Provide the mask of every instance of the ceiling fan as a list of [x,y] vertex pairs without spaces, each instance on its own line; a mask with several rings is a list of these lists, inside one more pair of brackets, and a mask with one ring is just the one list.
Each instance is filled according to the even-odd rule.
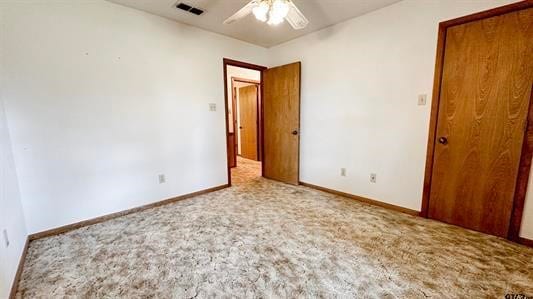
[[291,0],[253,0],[247,4],[233,15],[224,21],[224,24],[230,24],[245,17],[252,12],[257,19],[270,25],[277,25],[282,23],[285,19],[293,28],[297,30],[305,28],[309,22]]

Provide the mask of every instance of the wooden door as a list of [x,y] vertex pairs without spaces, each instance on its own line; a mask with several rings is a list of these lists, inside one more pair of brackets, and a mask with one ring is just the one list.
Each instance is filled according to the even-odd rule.
[[439,105],[428,211],[428,217],[475,230],[503,237],[508,233],[530,98],[533,78],[533,8],[518,11],[450,27],[446,31]]
[[241,147],[241,157],[253,160],[258,160],[258,108],[257,104],[258,100],[258,92],[256,84],[239,88],[239,109],[240,127],[239,127]]
[[263,124],[264,128],[263,133],[263,175],[268,178],[295,185],[299,184],[299,137],[300,115],[300,74],[301,64],[299,62],[269,69],[264,72]]
[[227,145],[228,147],[228,151],[229,167],[233,168],[237,166],[236,163],[236,153],[234,145],[236,142],[235,137],[236,137],[235,133],[229,133],[228,136],[228,141]]

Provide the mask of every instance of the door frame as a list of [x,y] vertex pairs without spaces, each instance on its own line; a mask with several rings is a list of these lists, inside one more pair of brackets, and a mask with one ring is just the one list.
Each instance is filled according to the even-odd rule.
[[[258,161],[262,161],[262,139],[261,141],[262,133],[262,129],[260,125],[261,121],[261,115],[262,117],[261,110],[260,102],[261,94],[261,81],[254,80],[243,78],[235,77],[231,77],[231,89],[233,93],[238,89],[234,86],[235,82],[248,83],[256,86],[257,90],[256,102],[257,106],[257,113],[256,117],[257,125],[257,132],[256,130],[257,138],[257,153]],[[236,99],[235,95],[232,93],[232,108],[237,106]],[[239,135],[234,127],[235,141],[238,142],[238,137]],[[233,112],[234,119],[234,123],[237,119],[237,114]],[[233,101],[235,101],[235,105],[233,105]]]
[[236,129],[236,124],[237,120],[236,116],[237,106],[236,97],[237,91],[236,93],[237,88],[234,85],[232,80],[231,93],[232,91],[231,98],[231,105],[233,113],[232,112],[233,118],[232,123],[233,129],[233,133],[234,137],[233,140],[234,144],[233,148],[234,154],[234,164],[229,167],[233,168],[237,166],[238,145],[237,141],[239,137],[238,131]]
[[[423,190],[422,199],[421,216],[428,219],[428,215],[433,167],[439,106],[446,40],[447,29],[450,27],[505,14],[533,7],[533,1],[526,0],[520,2],[514,3],[450,20],[439,23],[436,57],[431,110],[430,114],[429,135],[427,147],[426,161]],[[524,138],[520,160],[519,169],[516,183],[509,229],[507,238],[517,242],[522,241],[519,235],[523,211],[533,152],[533,107],[532,103],[533,95],[532,91],[527,119],[527,124],[524,134]]]
[[[228,186],[231,186],[231,177],[230,156],[229,158],[230,152],[228,151],[229,143],[229,124],[228,95],[228,83],[227,66],[232,66],[250,69],[255,70],[260,72],[260,96],[263,100],[263,73],[267,68],[267,67],[231,59],[223,58],[223,70],[225,103],[225,117],[224,117],[226,132],[226,148],[227,168]],[[263,128],[263,101],[261,101],[261,114],[259,126],[261,126],[261,132]],[[263,136],[261,136],[261,145],[263,145]],[[261,165],[263,162],[263,158],[261,155]],[[263,151],[260,152],[263,154]]]

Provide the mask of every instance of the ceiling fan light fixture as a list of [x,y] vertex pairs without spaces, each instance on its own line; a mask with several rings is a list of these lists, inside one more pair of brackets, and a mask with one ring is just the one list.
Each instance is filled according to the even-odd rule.
[[269,13],[269,17],[268,24],[271,25],[277,25],[282,23],[287,15],[289,11],[289,6],[286,0],[274,0],[271,4]]
[[270,9],[270,8],[269,4],[265,1],[262,1],[259,5],[255,6],[252,11],[257,20],[264,22],[267,21],[267,15]]
[[277,25],[282,23],[284,19],[281,17],[271,14],[268,20],[267,24],[272,25]]
[[286,17],[289,11],[289,6],[286,0],[274,0],[271,7],[271,15],[274,15],[275,18],[280,18],[282,19]]
[[277,25],[287,21],[288,23],[293,29],[298,30],[305,28],[309,22],[302,12],[295,5],[292,0],[250,0],[250,2],[224,21],[223,24],[227,25],[239,20],[251,14],[253,14],[258,21],[267,22],[268,25]]

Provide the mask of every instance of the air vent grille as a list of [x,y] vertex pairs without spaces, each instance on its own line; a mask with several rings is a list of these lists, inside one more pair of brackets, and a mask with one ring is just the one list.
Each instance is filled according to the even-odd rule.
[[186,11],[195,15],[200,15],[204,13],[204,10],[197,8],[191,6],[182,2],[181,2],[176,5],[176,8]]
[[194,14],[197,15],[201,15],[204,11],[200,9],[196,8],[193,7],[190,11],[189,9],[189,12]]
[[186,11],[188,11],[192,9],[192,6],[190,6],[186,4],[182,3],[178,3],[176,7],[179,9]]

